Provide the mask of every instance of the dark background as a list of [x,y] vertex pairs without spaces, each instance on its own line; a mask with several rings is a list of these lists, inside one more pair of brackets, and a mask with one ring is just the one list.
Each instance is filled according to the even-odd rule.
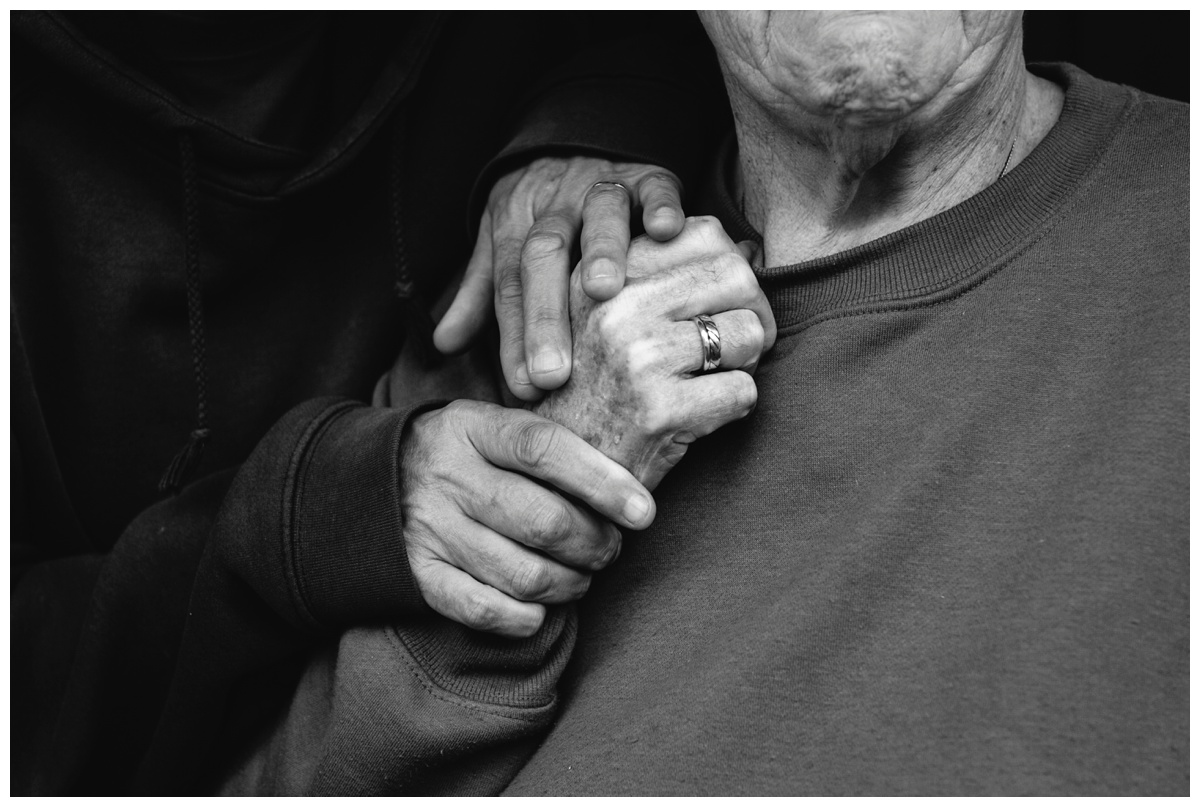
[[1189,98],[1189,11],[1152,12],[1090,12],[1026,11],[1024,18],[1025,54],[1027,62],[1052,61],[1070,62],[1101,79],[1131,85],[1154,94],[1187,102]]

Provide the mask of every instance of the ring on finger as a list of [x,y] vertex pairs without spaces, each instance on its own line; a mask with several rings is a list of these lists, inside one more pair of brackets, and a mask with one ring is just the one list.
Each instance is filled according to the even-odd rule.
[[604,180],[593,183],[592,189],[603,186],[615,186],[620,188],[628,194],[629,194],[629,189],[623,183],[616,181],[608,181]]
[[701,314],[693,318],[699,332],[702,349],[702,360],[700,372],[709,372],[719,367],[721,358],[721,342],[720,331],[711,316]]

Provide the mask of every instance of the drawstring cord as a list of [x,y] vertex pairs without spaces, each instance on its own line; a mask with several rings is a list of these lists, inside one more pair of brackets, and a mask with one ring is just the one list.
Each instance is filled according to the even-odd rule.
[[[196,471],[211,435],[207,420],[207,370],[199,256],[199,230],[196,162],[193,142],[187,133],[182,133],[179,140],[183,185],[186,242],[185,253],[189,333],[197,406],[196,426],[185,445],[174,457],[161,478],[158,488],[161,493],[178,493]],[[434,324],[419,288],[413,280],[409,269],[403,231],[405,215],[402,193],[403,119],[398,116],[394,136],[390,145],[389,177],[390,225],[394,274],[394,291],[401,304],[407,335],[422,366],[430,366],[438,356],[432,340]]]
[[420,364],[426,367],[430,366],[438,356],[432,340],[434,324],[423,296],[413,280],[408,265],[403,233],[405,214],[402,193],[402,162],[405,130],[403,116],[397,113],[394,133],[390,145],[391,149],[389,166],[390,227],[395,278],[394,291],[401,304],[408,340],[412,344]]
[[207,383],[206,346],[202,303],[199,252],[199,230],[197,184],[197,174],[194,147],[190,137],[186,132],[181,134],[179,143],[182,174],[185,224],[185,251],[187,307],[192,364],[196,390],[197,410],[196,427],[191,433],[188,441],[172,460],[160,480],[158,488],[161,493],[169,492],[175,494],[185,485],[197,468],[211,433],[207,423]]

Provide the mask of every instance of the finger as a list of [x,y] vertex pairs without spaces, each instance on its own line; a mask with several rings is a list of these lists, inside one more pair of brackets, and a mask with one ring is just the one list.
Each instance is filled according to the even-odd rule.
[[545,604],[563,603],[579,599],[587,590],[590,583],[591,575],[569,567],[523,546],[477,522],[469,522],[460,531],[459,540],[447,544],[455,565],[478,581],[484,583],[522,602],[537,602]]
[[600,182],[590,188],[584,199],[581,236],[583,289],[591,297],[599,301],[607,300],[617,294],[624,285],[626,270],[626,256],[629,248],[631,203],[629,193],[624,186],[610,182]]
[[644,281],[649,285],[645,292],[673,302],[669,312],[678,320],[689,319],[703,313],[747,308],[755,312],[762,323],[765,336],[764,346],[768,348],[774,343],[776,332],[774,316],[769,304],[746,260],[736,251],[706,254],[703,258],[651,276]]
[[564,564],[580,569],[596,571],[604,568],[616,558],[621,546],[621,533],[615,526],[539,484],[509,471],[491,469],[491,474],[467,492],[477,494],[463,503],[463,511],[472,518],[510,540],[539,551]]
[[751,376],[739,369],[726,372],[704,374],[682,381],[684,393],[680,396],[676,411],[680,421],[695,438],[700,438],[731,422],[745,417],[753,411],[757,402],[757,388]]
[[665,241],[675,237],[683,230],[685,220],[681,202],[681,183],[674,175],[664,172],[650,174],[638,184],[638,194],[643,212],[643,225],[647,234],[656,241]]
[[490,211],[485,211],[482,217],[478,236],[459,289],[450,307],[440,321],[434,332],[434,344],[442,353],[449,354],[464,351],[488,321],[493,301],[492,231]]
[[541,626],[545,618],[545,607],[541,604],[518,601],[492,587],[479,582],[468,574],[442,561],[430,560],[426,571],[423,594],[430,607],[444,616],[470,628],[513,638],[523,638],[533,635]]
[[[719,335],[720,353],[719,369],[724,370],[736,369],[749,371],[756,367],[764,348],[765,333],[758,315],[750,309],[739,309],[710,315]],[[687,321],[676,323],[672,330],[672,340],[679,346],[674,351],[672,369],[680,373],[700,373],[705,355],[704,341],[695,318]]]
[[516,397],[524,401],[537,401],[542,395],[541,391],[532,385],[526,365],[524,346],[523,286],[520,273],[520,265],[525,231],[515,226],[508,231],[521,230],[521,237],[503,236],[493,242],[495,267],[494,276],[495,309],[499,331],[499,346],[502,371],[508,387]]
[[568,298],[570,275],[570,249],[578,232],[573,216],[555,212],[541,216],[534,224],[524,244],[520,266],[523,300],[524,350],[529,378],[533,385],[544,390],[554,389],[565,383],[571,373],[571,337]]
[[495,465],[520,472],[548,483],[558,490],[575,497],[604,517],[620,525],[633,529],[644,529],[654,520],[655,504],[648,491],[627,470],[564,427],[529,412],[492,406],[480,411],[498,410],[504,417],[482,417],[466,434],[477,451]]
[[677,237],[665,242],[658,242],[649,237],[633,239],[626,259],[627,280],[661,274],[677,267],[697,262],[704,262],[723,252],[738,253],[733,241],[727,235],[717,219],[705,216],[686,218],[683,228]]
[[[760,322],[764,328],[763,352],[772,349],[777,337],[777,326],[774,319],[773,312],[763,293],[761,301],[752,308],[760,314]],[[748,240],[744,240],[735,245],[739,253],[744,257],[751,267],[752,271],[756,268],[762,268],[762,246],[756,242]],[[749,368],[750,373],[755,368]]]
[[759,245],[755,242],[750,240],[743,240],[735,244],[735,247],[745,260],[750,264],[753,269],[756,265],[756,259],[759,255],[760,249]]

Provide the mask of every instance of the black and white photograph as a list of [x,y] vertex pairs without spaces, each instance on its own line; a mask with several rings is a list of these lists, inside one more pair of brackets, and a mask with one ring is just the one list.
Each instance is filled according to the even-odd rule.
[[424,10],[14,10],[9,12],[9,774],[11,796],[150,796],[965,797],[1190,795],[1190,11]]

